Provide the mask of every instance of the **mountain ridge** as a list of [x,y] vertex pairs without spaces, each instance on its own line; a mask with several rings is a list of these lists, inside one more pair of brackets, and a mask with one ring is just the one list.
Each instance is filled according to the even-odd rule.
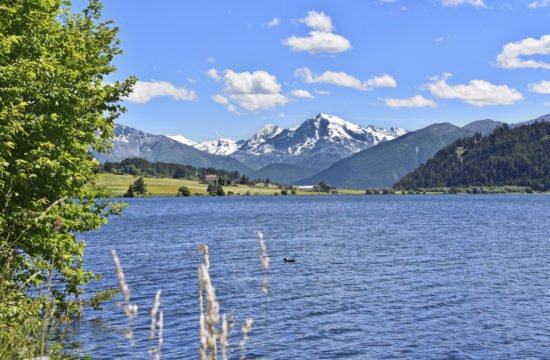
[[[399,127],[381,128],[370,125],[363,127],[333,115],[320,113],[314,117],[306,120],[299,125],[289,129],[270,124],[266,124],[248,139],[236,141],[229,139],[221,139],[196,143],[192,145],[201,150],[214,154],[231,156],[252,168],[257,170],[270,164],[277,163],[287,163],[322,170],[337,161],[350,155],[385,141],[391,140],[404,134],[408,131]],[[177,135],[171,138],[177,139]],[[183,136],[184,141],[188,141]]]

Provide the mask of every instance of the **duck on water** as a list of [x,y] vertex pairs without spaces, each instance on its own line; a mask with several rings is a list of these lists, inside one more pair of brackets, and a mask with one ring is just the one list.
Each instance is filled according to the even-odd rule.
[[288,263],[295,263],[295,260],[293,259],[287,259],[286,257],[282,259],[285,261],[283,262]]

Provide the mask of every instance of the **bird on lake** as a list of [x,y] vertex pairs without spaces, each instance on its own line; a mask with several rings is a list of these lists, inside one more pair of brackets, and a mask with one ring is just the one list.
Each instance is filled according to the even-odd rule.
[[285,261],[283,262],[288,263],[295,263],[295,260],[293,259],[287,259],[286,257],[282,259]]

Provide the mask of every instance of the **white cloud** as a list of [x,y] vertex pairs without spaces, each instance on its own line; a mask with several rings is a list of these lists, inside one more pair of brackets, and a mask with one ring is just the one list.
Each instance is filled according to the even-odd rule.
[[321,90],[317,90],[316,93],[320,95],[330,95],[330,92],[328,91]]
[[[236,113],[236,105],[247,110],[252,111],[264,110],[272,108],[278,105],[284,105],[288,102],[288,98],[281,94],[281,86],[277,81],[275,76],[264,71],[246,72],[239,73],[229,69],[225,69],[222,76],[217,75],[224,83],[224,90],[225,96],[219,95],[214,95],[213,100],[223,105],[227,105],[227,109]],[[228,101],[224,104],[224,99]]]
[[533,92],[544,94],[550,94],[550,81],[541,81],[541,82],[534,84],[530,84],[529,86],[529,90]]
[[544,105],[546,106],[550,106],[550,102],[545,102]]
[[230,112],[234,113],[238,115],[240,115],[240,114],[237,110],[235,105],[231,104],[230,104],[228,105],[227,105],[226,109]]
[[224,105],[229,105],[229,101],[225,96],[218,94],[216,94],[211,97],[213,101],[219,104]]
[[484,0],[440,0],[441,4],[444,6],[448,6],[453,7],[460,6],[466,4],[468,4],[476,7],[477,8],[482,7],[486,7]]
[[297,90],[292,90],[290,93],[292,96],[300,98],[314,98],[314,96],[306,90],[300,89],[295,89]]
[[351,47],[350,42],[345,38],[337,34],[315,31],[311,31],[308,37],[300,37],[292,36],[283,41],[283,45],[288,46],[294,51],[299,52],[308,52],[313,54],[320,53],[338,53],[348,51]]
[[537,0],[539,1],[534,1],[528,4],[528,7],[533,9],[540,8],[548,6],[550,6],[550,0]]
[[393,98],[389,98],[385,99],[385,105],[389,107],[396,108],[414,108],[433,107],[437,107],[437,103],[429,99],[427,99],[420,95],[415,96],[410,98],[401,99]]
[[307,83],[325,83],[358,89],[362,91],[371,90],[378,87],[396,87],[397,83],[395,79],[389,75],[384,74],[380,76],[376,76],[367,80],[362,81],[355,77],[344,72],[340,72],[326,71],[319,75],[313,73],[308,68],[304,67],[296,70],[294,74],[297,77],[302,78],[303,81]]
[[510,105],[520,101],[524,98],[522,94],[516,90],[505,85],[496,85],[483,80],[471,80],[468,84],[454,85],[449,85],[446,80],[453,75],[446,73],[441,77],[433,78],[433,82],[426,85],[434,97],[446,99],[459,99],[469,104],[479,107],[493,105]]
[[267,23],[266,24],[267,27],[274,27],[279,25],[280,23],[280,19],[276,17],[275,17]]
[[522,59],[521,56],[544,55],[550,55],[550,35],[543,35],[540,39],[528,38],[515,42],[509,43],[504,46],[502,52],[497,57],[497,66],[510,69],[517,68],[537,68],[550,69],[550,63],[546,62],[529,59],[527,60]]
[[320,53],[339,53],[347,51],[351,48],[350,42],[343,36],[333,33],[333,27],[331,18],[322,12],[309,11],[307,16],[299,21],[312,29],[307,37],[292,36],[282,41],[283,45],[290,47],[293,51],[300,52],[308,52],[313,54]]
[[305,23],[308,27],[321,32],[325,32],[329,33],[333,31],[333,27],[331,18],[323,13],[323,12],[309,11],[307,17],[300,19],[300,23]]
[[217,70],[213,68],[212,68],[207,71],[207,75],[211,77],[213,79],[217,81],[218,81],[222,78],[219,75]]
[[213,57],[208,57],[207,60],[208,63],[212,63],[216,62],[216,59]]
[[184,101],[191,101],[197,99],[196,93],[193,91],[183,87],[177,87],[169,82],[165,81],[153,81],[149,82],[143,81],[137,81],[133,88],[132,93],[127,98],[128,102],[141,103],[148,103],[152,98],[159,97],[170,97],[177,101],[183,100]]

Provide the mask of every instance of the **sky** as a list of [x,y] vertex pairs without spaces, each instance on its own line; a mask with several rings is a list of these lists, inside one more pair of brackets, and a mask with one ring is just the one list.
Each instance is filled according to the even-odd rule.
[[459,125],[485,118],[509,122],[525,121],[550,112],[550,0],[445,0],[241,1],[117,0],[104,2],[104,17],[115,20],[124,54],[114,61],[118,69],[107,81],[123,79],[134,74],[139,80],[132,95],[125,100],[128,110],[118,122],[153,133],[171,135],[179,134],[196,141],[220,138],[242,139],[250,136],[267,123],[291,128],[322,111],[364,126],[371,124],[381,127],[396,126],[413,130],[438,122],[449,122]]

